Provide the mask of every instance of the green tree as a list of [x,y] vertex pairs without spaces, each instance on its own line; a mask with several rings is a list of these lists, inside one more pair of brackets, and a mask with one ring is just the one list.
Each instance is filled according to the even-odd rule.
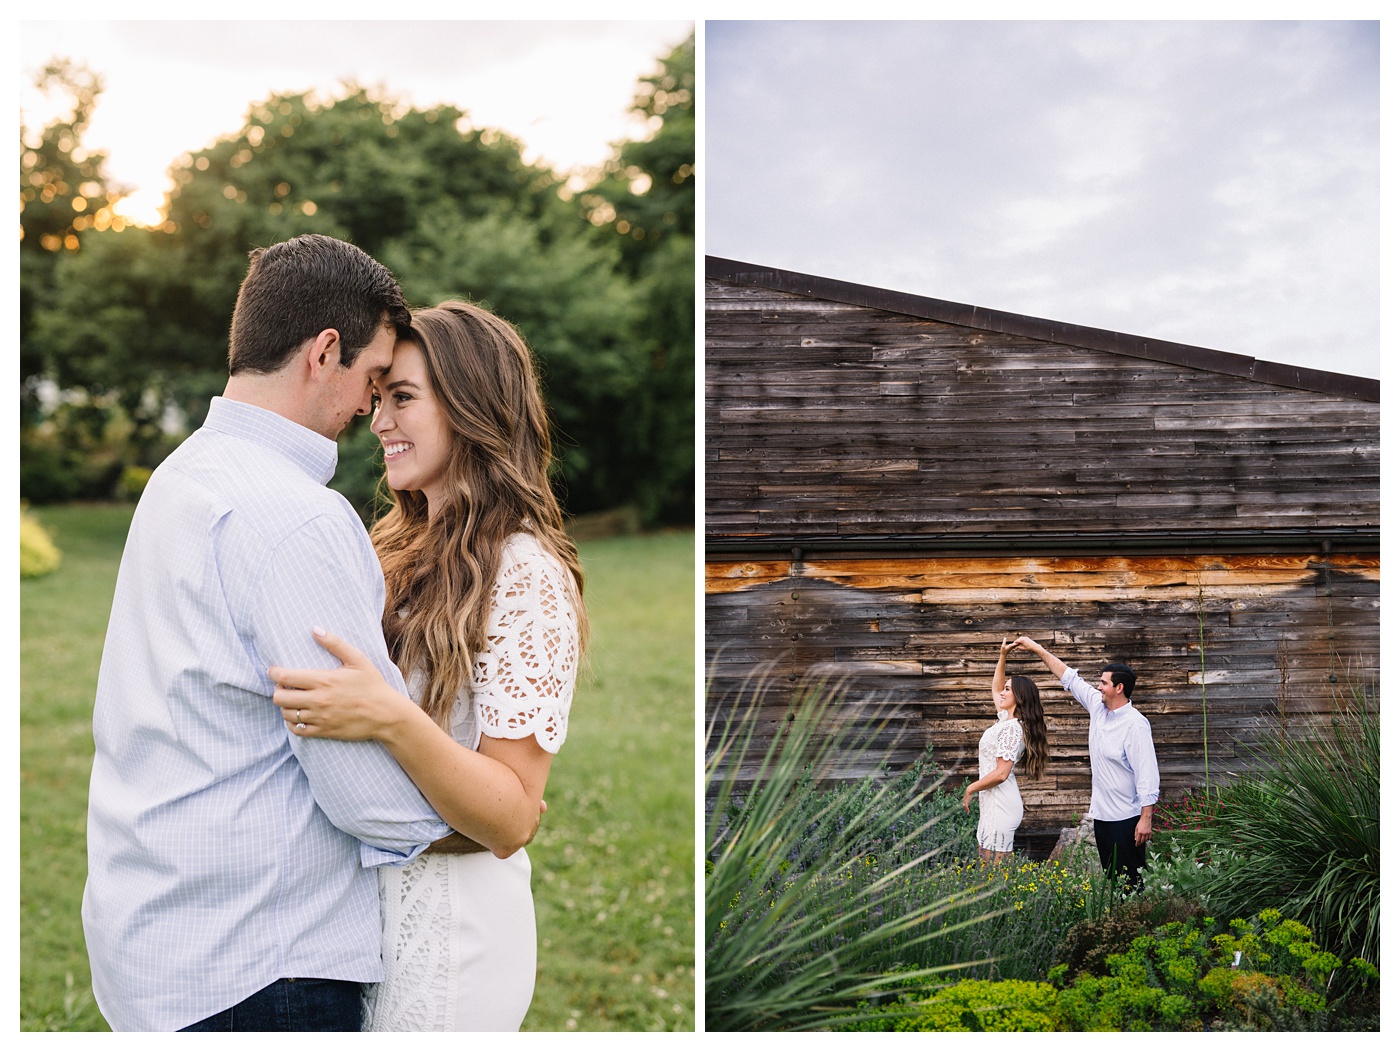
[[694,239],[695,183],[695,48],[693,35],[661,60],[659,71],[640,80],[633,107],[653,131],[649,138],[621,143],[599,182],[581,196],[581,203],[593,225],[610,230],[621,239],[627,268],[637,276],[646,270],[656,243],[677,236]]
[[56,263],[62,254],[77,252],[87,231],[123,226],[111,208],[122,191],[110,185],[104,170],[105,155],[84,150],[81,142],[104,86],[100,77],[83,66],[55,58],[36,76],[35,83],[47,96],[66,95],[68,113],[38,130],[28,128],[22,118],[20,130],[20,173],[21,343],[23,376],[39,372],[38,361],[27,337],[33,313],[50,281]]
[[33,490],[39,499],[68,499],[111,475],[112,465],[88,455],[93,438],[106,431],[108,413],[104,408],[81,399],[72,399],[47,423],[41,398],[42,380],[54,372],[43,342],[36,335],[36,321],[54,297],[55,278],[63,261],[76,255],[98,232],[120,230],[124,223],[112,208],[122,189],[111,184],[105,173],[105,156],[85,149],[81,142],[103,89],[102,79],[85,67],[65,59],[54,59],[36,75],[35,84],[48,98],[62,98],[64,113],[40,129],[29,128],[22,116],[20,131],[20,280],[19,313],[21,467],[22,491]]
[[642,324],[642,338],[646,342],[649,374],[629,408],[636,419],[635,441],[620,448],[626,474],[649,480],[642,497],[644,519],[688,523],[694,514],[694,381],[695,47],[693,34],[662,60],[658,72],[640,81],[633,107],[654,130],[648,139],[622,143],[601,180],[581,197],[581,204],[591,223],[620,245],[625,270],[635,282],[648,308]]
[[[48,278],[48,298],[32,325],[46,377],[123,418],[129,459],[153,466],[162,454],[158,421],[173,406],[195,427],[224,381],[228,322],[250,250],[311,230],[350,240],[386,263],[400,279],[411,302],[424,305],[455,297],[485,304],[516,324],[537,354],[559,429],[560,489],[574,514],[631,503],[652,521],[676,487],[676,473],[656,470],[660,446],[681,445],[687,468],[693,460],[692,335],[675,314],[681,284],[688,312],[693,271],[693,187],[689,231],[645,241],[598,231],[547,168],[524,163],[518,142],[494,130],[472,128],[462,110],[447,106],[421,110],[351,84],[340,98],[324,100],[309,94],[277,95],[252,106],[240,131],[176,162],[165,222],[159,230],[108,232],[83,252],[68,254]],[[362,424],[344,436],[337,485],[366,511],[376,475],[375,443]],[[684,371],[687,413],[678,432],[666,385]],[[660,322],[687,330],[679,356]],[[646,93],[652,110],[684,108],[663,100],[654,84]],[[672,249],[663,267],[662,246],[684,238],[692,247]]]

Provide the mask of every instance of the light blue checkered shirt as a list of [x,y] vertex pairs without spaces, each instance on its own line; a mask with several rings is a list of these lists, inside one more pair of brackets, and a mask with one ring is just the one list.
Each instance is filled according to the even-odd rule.
[[382,639],[383,578],[365,530],[346,499],[325,487],[337,464],[335,443],[272,412],[216,397],[205,424],[155,471],[137,508],[122,558],[98,683],[88,829],[89,870],[82,911],[96,1001],[113,1030],[173,1031],[224,1010],[283,976],[373,981],[382,978],[376,865],[403,863],[449,831],[397,764],[378,743],[301,739],[289,734],[272,699],[267,667],[328,667],[337,664],[313,639],[311,627],[321,625],[366,652],[393,687],[404,687]]

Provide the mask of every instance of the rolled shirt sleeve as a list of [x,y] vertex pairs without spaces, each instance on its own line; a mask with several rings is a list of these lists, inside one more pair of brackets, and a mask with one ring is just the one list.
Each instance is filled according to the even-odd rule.
[[1159,771],[1149,721],[1139,713],[1134,714],[1138,716],[1124,743],[1124,750],[1135,779],[1135,805],[1140,808],[1155,805],[1159,799],[1160,784]]

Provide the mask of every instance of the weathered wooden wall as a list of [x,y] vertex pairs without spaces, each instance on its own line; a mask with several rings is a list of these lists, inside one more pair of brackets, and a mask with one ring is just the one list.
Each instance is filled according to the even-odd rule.
[[1016,532],[1115,536],[1178,529],[1278,529],[1282,527],[1375,527],[1379,508],[1378,404],[1169,364],[712,280],[707,284],[705,481],[707,539],[780,536],[805,540]]
[[[814,679],[842,681],[847,711],[871,712],[882,702],[890,720],[871,753],[845,758],[851,775],[907,764],[933,742],[940,762],[957,775],[974,775],[976,738],[993,717],[988,688],[1002,635],[1028,633],[1094,680],[1103,662],[1126,659],[1140,673],[1136,701],[1153,723],[1166,792],[1204,780],[1201,633],[1211,773],[1237,767],[1275,715],[1296,721],[1330,709],[1349,686],[1372,682],[1379,669],[1379,393],[1375,381],[1298,370],[1232,355],[1007,315],[780,272],[734,275],[740,264],[710,268],[706,318],[706,639],[711,710],[731,707],[754,673],[766,671],[768,687],[758,718],[762,742],[783,722],[797,690]],[[1023,782],[1028,829],[1059,825],[1088,805],[1087,717],[1028,654],[1012,664],[1040,682],[1051,721],[1052,773],[1042,784]]]
[[[1134,702],[1151,720],[1165,793],[1179,793],[1205,776],[1201,639],[1204,643],[1204,705],[1212,773],[1241,769],[1244,750],[1273,733],[1269,717],[1292,722],[1295,733],[1312,714],[1329,713],[1350,687],[1373,683],[1377,673],[1379,558],[1369,555],[1233,557],[904,557],[708,562],[706,627],[711,706],[721,711],[746,702],[745,685],[756,670],[766,670],[768,689],[756,717],[762,746],[783,726],[794,699],[813,681],[841,683],[842,709],[889,719],[870,752],[845,757],[844,775],[872,774],[884,763],[900,771],[932,744],[941,767],[957,776],[976,777],[976,739],[995,718],[989,691],[998,645],[1004,635],[1029,634],[1094,682],[1103,663],[1125,659],[1139,674]],[[1008,671],[1029,675],[1040,685],[1049,723],[1051,760],[1045,780],[1021,783],[1028,830],[1064,825],[1088,807],[1087,716],[1033,655],[1016,651]]]

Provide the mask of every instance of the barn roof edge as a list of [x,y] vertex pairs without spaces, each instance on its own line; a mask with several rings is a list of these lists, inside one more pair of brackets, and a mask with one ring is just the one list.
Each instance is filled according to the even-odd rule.
[[1017,314],[758,265],[706,255],[706,278],[905,314],[929,320],[1092,349],[1239,377],[1256,382],[1379,403],[1380,380],[1265,361],[1250,356]]

